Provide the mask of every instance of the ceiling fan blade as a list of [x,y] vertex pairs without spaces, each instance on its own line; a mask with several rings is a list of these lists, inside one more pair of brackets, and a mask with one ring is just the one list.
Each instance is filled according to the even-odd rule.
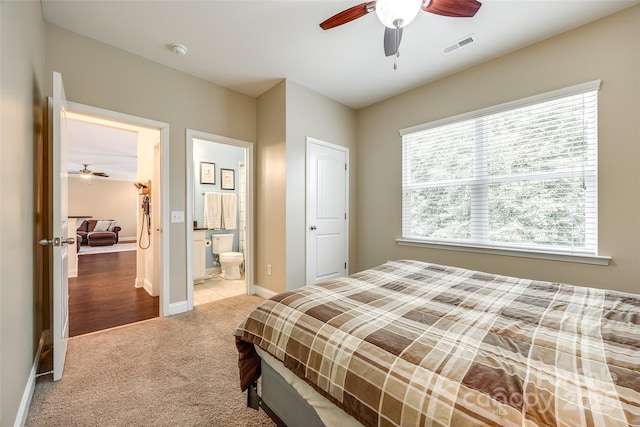
[[386,57],[392,56],[397,54],[398,50],[401,40],[402,36],[403,28],[398,28],[394,29],[385,27],[384,40],[384,48]]
[[375,10],[375,1],[371,1],[373,2],[368,2],[357,5],[343,11],[329,18],[321,23],[320,27],[325,30],[344,24],[366,15],[371,12]]
[[104,177],[108,177],[110,176],[105,173],[101,172],[92,172],[92,175],[97,176]]
[[474,17],[481,6],[483,4],[476,0],[424,0],[422,7],[424,11],[443,16],[454,17]]

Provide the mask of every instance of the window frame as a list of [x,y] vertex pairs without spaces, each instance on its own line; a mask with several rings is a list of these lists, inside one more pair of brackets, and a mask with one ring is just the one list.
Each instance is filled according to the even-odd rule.
[[[405,222],[405,185],[403,177],[402,188],[403,193],[402,202],[402,227],[403,237],[396,239],[397,245],[423,247],[470,252],[488,253],[492,254],[565,261],[601,265],[608,265],[611,257],[598,255],[597,198],[597,188],[595,194],[595,222],[593,226],[595,245],[593,252],[587,251],[575,251],[559,250],[553,247],[541,247],[533,248],[526,245],[505,244],[501,243],[496,245],[490,243],[465,240],[459,241],[448,239],[406,237],[404,233],[406,229]],[[426,130],[495,114],[571,96],[600,90],[601,80],[592,81],[529,97],[438,120],[403,129],[399,132],[402,137]],[[596,178],[594,185],[597,185],[597,142],[596,145]],[[401,170],[404,177],[404,158]],[[472,236],[476,236],[477,230],[472,230]],[[472,204],[473,207],[481,204]]]

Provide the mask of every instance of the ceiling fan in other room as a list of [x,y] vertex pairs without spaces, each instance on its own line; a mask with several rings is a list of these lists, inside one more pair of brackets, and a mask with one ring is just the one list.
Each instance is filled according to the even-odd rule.
[[421,10],[438,15],[450,17],[474,17],[482,4],[476,0],[378,0],[363,3],[345,10],[329,18],[321,23],[320,27],[325,30],[345,24],[375,11],[379,19],[385,27],[384,40],[385,56],[399,55],[399,49],[403,28],[411,22]]
[[105,177],[106,178],[110,176],[103,172],[94,172],[88,169],[88,164],[84,164],[83,163],[84,167],[78,171],[69,171],[69,174],[75,174],[80,175],[81,178],[89,178],[93,176]]

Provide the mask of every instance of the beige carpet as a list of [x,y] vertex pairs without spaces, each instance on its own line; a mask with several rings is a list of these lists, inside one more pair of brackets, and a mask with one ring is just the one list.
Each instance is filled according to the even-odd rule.
[[246,408],[246,395],[239,390],[237,359],[233,331],[247,313],[262,301],[260,297],[242,295],[198,306],[191,312],[165,318],[159,318],[127,326],[70,339],[63,379],[53,384],[51,375],[40,377],[37,382],[26,426],[252,426],[274,426],[273,422],[262,412]]

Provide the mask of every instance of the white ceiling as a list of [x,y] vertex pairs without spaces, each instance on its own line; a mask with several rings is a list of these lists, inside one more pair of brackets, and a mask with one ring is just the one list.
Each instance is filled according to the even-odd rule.
[[[74,118],[67,121],[68,146],[67,163],[69,171],[77,172],[87,164],[87,168],[93,172],[103,172],[109,175],[109,179],[135,182],[137,175],[137,148],[138,136],[137,132],[120,128],[115,124],[109,125],[86,122],[79,118]],[[104,179],[98,177],[92,179]]]
[[[134,1],[74,1],[42,0],[44,19],[48,22],[179,70],[254,97],[261,94],[283,78],[287,78],[353,108],[363,107],[452,73],[584,24],[640,2],[636,0],[481,0],[483,4],[474,18],[454,18],[439,16],[422,11],[404,30],[397,71],[393,69],[393,58],[384,57],[382,44],[384,28],[373,13],[341,26],[325,31],[318,26],[325,19],[362,1],[314,1],[310,0],[286,1],[218,1],[214,0]],[[445,56],[441,49],[473,33],[478,42]],[[178,56],[169,49],[172,43],[183,43],[189,50],[187,56]]]
[[[184,0],[162,1],[112,1],[98,0],[78,1],[42,0],[45,21],[206,80],[254,97],[259,96],[285,77],[356,110],[445,76],[550,37],[631,6],[640,4],[640,0],[480,0],[483,4],[474,18],[453,18],[434,15],[423,11],[404,29],[397,69],[393,67],[394,57],[385,57],[382,44],[384,28],[373,13],[341,26],[325,31],[318,24],[338,12],[362,2],[325,0],[253,1]],[[477,42],[444,55],[443,48],[472,34]],[[171,43],[181,43],[189,49],[186,56],[175,55],[171,49]],[[100,169],[100,164],[91,164],[89,169]]]

